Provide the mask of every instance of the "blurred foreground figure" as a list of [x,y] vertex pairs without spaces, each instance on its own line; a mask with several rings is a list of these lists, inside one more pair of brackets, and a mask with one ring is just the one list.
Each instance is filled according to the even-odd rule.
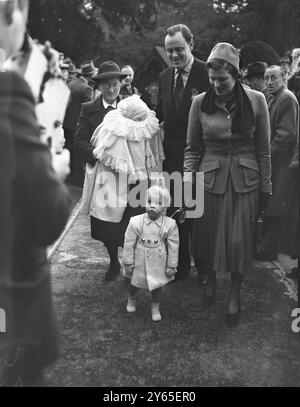
[[[40,128],[36,120],[34,99],[28,84],[16,72],[0,72],[0,188],[1,192],[0,207],[0,307],[6,314],[6,332],[0,335],[0,386],[43,386],[43,369],[58,357],[57,330],[52,301],[50,276],[46,253],[46,246],[54,242],[63,230],[69,214],[70,203],[68,193],[61,180],[67,176],[69,171],[68,162],[64,154],[57,154],[52,158],[47,146],[40,141]],[[29,4],[29,0],[1,0],[0,5],[0,53],[2,57],[2,63],[21,48],[24,38]]]

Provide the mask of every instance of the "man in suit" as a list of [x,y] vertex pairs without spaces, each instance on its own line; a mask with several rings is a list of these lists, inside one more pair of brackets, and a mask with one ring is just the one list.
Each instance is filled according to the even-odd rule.
[[[101,93],[94,101],[88,102],[82,105],[78,128],[75,137],[75,147],[85,163],[95,166],[97,160],[93,153],[94,147],[90,140],[95,130],[101,123],[107,113],[111,110],[116,108],[120,99],[119,94],[121,86],[121,80],[125,78],[126,74],[122,74],[118,65],[111,61],[106,61],[100,65],[95,81]],[[118,275],[120,271],[120,264],[118,258],[118,249],[120,236],[112,236],[112,230],[116,230],[111,222],[105,222],[91,215],[91,235],[96,240],[102,241],[107,249],[110,259],[110,265],[105,277],[105,281],[113,281]]]
[[69,181],[73,184],[79,186],[83,186],[84,175],[83,164],[82,160],[74,148],[74,138],[78,123],[82,104],[91,101],[93,98],[93,89],[89,84],[89,80],[96,76],[97,70],[92,61],[86,61],[81,64],[79,71],[80,76],[69,83],[70,93],[69,101],[63,125],[65,134],[66,142],[65,146],[69,149],[71,156],[71,173]]
[[[293,156],[299,135],[299,106],[296,97],[291,91],[287,89],[285,82],[285,74],[280,66],[272,66],[266,69],[265,78],[270,96],[268,100],[268,105],[270,117],[271,131],[272,189],[272,197],[266,210],[265,215],[265,229],[263,239],[258,249],[257,260],[276,260],[283,243],[290,242],[290,238],[283,239],[284,228],[288,228],[288,224],[284,224],[289,206],[289,200],[293,190],[293,182],[289,170],[289,166]],[[296,218],[296,212],[294,216],[289,216],[292,220]],[[286,252],[287,247],[283,250]]]
[[[164,138],[164,150],[166,158],[163,165],[163,170],[169,174],[176,172],[183,174],[184,151],[186,146],[186,142],[189,112],[193,97],[207,90],[209,86],[208,77],[204,62],[197,59],[192,55],[194,44],[193,35],[187,26],[179,24],[171,27],[166,31],[165,42],[165,47],[167,55],[173,66],[168,68],[160,74],[159,81],[159,101],[156,109],[159,120],[163,122]],[[190,243],[191,221],[188,220],[183,223],[178,223],[180,237],[179,258],[178,270],[176,275],[176,279],[184,278],[188,276],[191,267],[190,250]],[[204,278],[201,272],[201,265],[195,260],[199,278],[199,283],[203,283]],[[169,209],[169,217],[176,209],[174,206]],[[171,195],[174,199],[174,192],[172,184],[171,187]]]
[[[39,386],[43,384],[43,369],[56,359],[58,355],[57,327],[53,310],[49,264],[47,260],[46,247],[58,238],[64,227],[69,215],[70,199],[66,188],[57,176],[62,180],[68,175],[68,165],[60,155],[53,161],[47,146],[40,142],[40,129],[36,119],[34,98],[28,84],[16,72],[0,72],[0,195],[0,308],[5,310],[7,319],[7,332],[0,335],[0,386]],[[20,49],[24,38],[29,4],[28,0],[5,0],[0,2],[0,51],[5,60],[11,57]],[[56,174],[53,165],[57,170]]]

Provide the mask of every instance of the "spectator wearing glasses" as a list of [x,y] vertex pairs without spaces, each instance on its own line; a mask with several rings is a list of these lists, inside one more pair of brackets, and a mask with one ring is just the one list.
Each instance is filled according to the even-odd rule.
[[[93,152],[95,147],[91,142],[91,137],[98,126],[102,123],[105,116],[108,112],[116,108],[120,98],[119,94],[122,80],[128,75],[122,73],[118,65],[111,61],[106,61],[99,66],[98,73],[94,79],[95,83],[101,94],[93,101],[82,104],[80,117],[78,127],[75,136],[75,147],[85,162],[93,166],[96,164],[97,160]],[[118,228],[118,223],[106,222],[100,220],[95,217],[91,216],[91,235],[93,239],[103,242],[108,252],[110,259],[110,265],[105,277],[106,281],[113,281],[118,275],[120,271],[120,264],[118,258],[118,247],[123,245],[122,237],[117,230],[115,234],[113,228]],[[120,235],[120,241],[116,241],[115,236]],[[114,236],[114,242],[111,241],[110,236]],[[109,228],[103,224],[109,223]]]

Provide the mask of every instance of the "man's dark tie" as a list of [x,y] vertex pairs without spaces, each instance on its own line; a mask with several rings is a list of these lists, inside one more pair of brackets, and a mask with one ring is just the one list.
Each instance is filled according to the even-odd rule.
[[183,78],[182,77],[183,70],[178,70],[178,74],[177,76],[175,88],[174,93],[174,101],[175,111],[178,112],[179,108],[182,98],[184,90]]
[[270,110],[274,102],[274,98],[275,99],[273,94],[268,94],[267,99],[268,109]]
[[116,110],[115,109],[112,105],[110,105],[106,107],[105,112],[106,114],[112,110]]

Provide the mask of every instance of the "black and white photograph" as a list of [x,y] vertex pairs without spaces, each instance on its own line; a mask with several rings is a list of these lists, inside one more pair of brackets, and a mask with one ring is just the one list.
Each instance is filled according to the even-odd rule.
[[300,1],[294,0],[0,0],[0,387],[67,388],[97,388],[97,402],[136,405],[176,402],[194,404],[202,399],[201,391],[210,388],[300,388],[300,232],[299,205]]

